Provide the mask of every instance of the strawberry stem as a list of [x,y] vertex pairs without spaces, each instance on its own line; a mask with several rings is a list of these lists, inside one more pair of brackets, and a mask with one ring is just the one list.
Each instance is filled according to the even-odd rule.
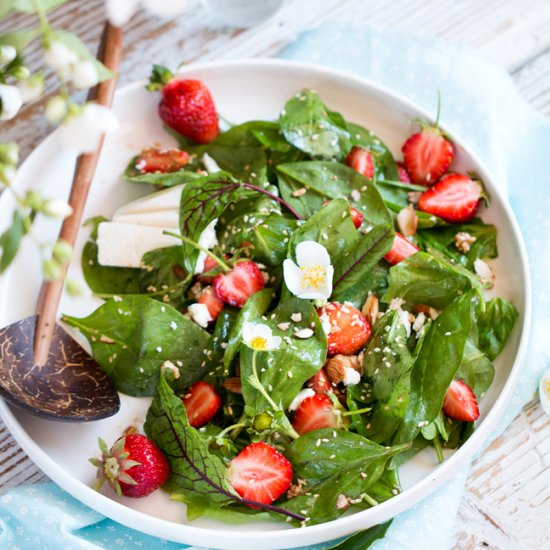
[[163,231],[163,234],[177,238],[203,252],[211,258],[222,268],[225,273],[231,272],[231,267],[225,262],[220,258],[209,250],[203,247],[191,239],[175,233],[168,231]]
[[254,190],[263,194],[278,202],[283,206],[289,210],[298,220],[303,220],[303,218],[292,206],[282,199],[276,195],[259,186],[252,184],[246,183],[241,184],[246,188]]

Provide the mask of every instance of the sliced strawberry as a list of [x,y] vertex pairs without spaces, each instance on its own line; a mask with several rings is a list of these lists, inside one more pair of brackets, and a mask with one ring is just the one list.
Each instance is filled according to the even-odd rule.
[[236,307],[243,307],[246,302],[251,296],[265,287],[263,275],[257,265],[251,261],[243,261],[236,264],[232,271],[228,273],[217,275],[213,282],[213,288],[217,295],[223,302]]
[[211,316],[213,321],[217,318],[224,306],[224,302],[218,298],[211,286],[207,286],[202,292],[199,298],[198,303],[206,305]]
[[403,183],[411,183],[411,179],[403,163],[399,162],[396,162],[399,174],[399,180]]
[[354,146],[345,159],[345,164],[360,173],[368,179],[372,179],[375,169],[374,161],[372,155],[368,149],[360,146]]
[[339,354],[348,355],[352,355],[356,353],[364,346],[371,336],[371,328],[369,323],[359,310],[349,303],[329,302],[328,304],[317,311],[326,330],[328,330],[328,355],[331,356]]
[[443,406],[443,411],[445,415],[453,419],[469,422],[473,422],[479,418],[479,410],[477,401],[473,390],[464,382],[460,380],[453,380],[445,395]]
[[212,385],[204,381],[198,381],[191,386],[181,400],[185,406],[190,426],[197,428],[209,423],[216,414],[222,405],[222,401],[219,395],[217,394]]
[[293,473],[292,465],[282,454],[273,447],[263,442],[257,442],[249,445],[242,450],[231,462],[229,470],[229,479],[232,486],[242,498],[248,499],[259,503],[270,504],[286,492],[291,484]]
[[[363,222],[363,217],[362,213],[353,207],[350,207],[350,216],[353,223],[358,230],[361,226]],[[330,200],[326,200],[323,204],[323,206],[331,202]]]
[[312,388],[315,393],[321,395],[326,393],[332,390],[332,385],[327,375],[326,371],[323,366],[314,376],[309,379],[306,384],[308,388]]
[[293,419],[292,424],[297,433],[301,435],[313,430],[325,428],[335,428],[341,426],[341,416],[339,412],[334,410],[334,406],[330,398],[326,395],[314,395],[303,400],[298,407]]
[[391,249],[384,257],[387,262],[393,265],[395,265],[403,260],[419,251],[419,248],[413,243],[407,239],[400,233],[396,231],[393,244]]
[[177,171],[181,169],[188,163],[189,157],[189,153],[176,148],[157,148],[151,147],[143,150],[136,160],[135,167],[142,173],[167,173]]
[[454,156],[454,152],[452,144],[447,140],[437,128],[425,126],[420,132],[414,134],[407,139],[402,148],[405,167],[413,183],[423,185],[432,185],[447,171],[453,160]]
[[446,221],[453,223],[464,223],[470,221],[475,215],[479,207],[482,190],[481,186],[469,177],[465,175],[454,173],[449,173],[444,176],[432,187],[424,192],[421,196],[418,202],[418,208],[423,211],[440,217]]
[[201,283],[208,284],[212,283],[215,278],[215,274],[214,276],[203,275],[215,269],[218,265],[216,261],[209,256],[207,256],[204,261],[204,267],[202,273],[197,276],[198,279]]

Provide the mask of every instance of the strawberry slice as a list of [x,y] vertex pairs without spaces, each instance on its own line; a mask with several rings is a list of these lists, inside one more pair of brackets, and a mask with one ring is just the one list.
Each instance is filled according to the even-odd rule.
[[224,302],[218,298],[211,286],[207,286],[202,292],[199,298],[198,303],[206,305],[211,316],[213,321],[216,319],[222,310],[224,306]]
[[239,307],[243,307],[246,302],[251,296],[265,287],[263,275],[257,265],[251,261],[243,261],[238,263],[230,272],[216,276],[213,282],[213,287],[216,294],[222,301],[232,306]]
[[327,305],[317,310],[324,327],[328,332],[327,336],[328,342],[328,355],[331,356],[339,354],[350,355],[357,353],[364,346],[371,336],[371,328],[369,323],[359,310],[349,303],[329,302]]
[[397,166],[399,175],[399,181],[403,183],[412,183],[409,175],[403,163],[399,162],[396,162]]
[[372,179],[375,169],[374,161],[372,155],[368,149],[360,146],[353,146],[345,160],[345,164],[360,173],[368,179]]
[[218,265],[214,259],[209,256],[207,256],[204,261],[204,267],[202,273],[197,276],[197,278],[200,282],[204,284],[208,284],[212,283],[215,278],[215,275],[213,276],[204,275],[204,273],[207,273],[215,269]]
[[338,412],[334,410],[334,406],[330,398],[326,395],[314,395],[303,400],[298,407],[293,419],[292,424],[297,433],[302,435],[313,430],[325,428],[335,428],[341,426],[341,416]]
[[400,233],[396,231],[393,244],[391,249],[384,257],[387,262],[393,265],[395,265],[410,256],[416,253],[419,249],[416,245],[407,239]]
[[447,171],[453,160],[454,156],[454,152],[452,144],[445,138],[437,127],[432,127],[425,125],[420,132],[414,134],[408,138],[402,147],[402,151],[404,156],[404,165],[413,183],[427,186],[432,185]]
[[461,421],[472,422],[478,419],[480,414],[477,401],[473,390],[464,382],[460,380],[453,380],[445,395],[443,406],[443,411],[446,416]]
[[136,160],[135,167],[142,173],[167,173],[177,171],[181,169],[188,163],[189,155],[187,152],[174,148],[159,148],[152,147],[143,149]]
[[[363,222],[363,217],[362,213],[353,207],[350,207],[350,216],[355,228],[359,229],[361,226]],[[331,202],[330,200],[326,200],[323,204],[323,207]]]
[[222,401],[219,395],[217,394],[212,385],[204,381],[198,381],[191,386],[183,397],[182,400],[185,407],[190,425],[196,428],[200,427],[208,423],[216,414],[222,405]]
[[278,451],[273,447],[263,442],[256,442],[247,446],[231,461],[229,471],[229,479],[232,486],[242,498],[248,499],[259,503],[270,504],[277,499],[289,489],[292,481],[293,471],[291,463]]
[[423,193],[420,198],[418,204],[418,208],[423,211],[440,217],[446,221],[453,223],[464,223],[470,221],[475,215],[479,207],[482,190],[481,186],[475,181],[468,176],[456,173],[449,173],[444,176],[432,187]]
[[320,395],[325,394],[330,391],[332,391],[332,385],[327,375],[326,371],[323,366],[316,374],[307,381],[306,386],[313,389],[315,393]]

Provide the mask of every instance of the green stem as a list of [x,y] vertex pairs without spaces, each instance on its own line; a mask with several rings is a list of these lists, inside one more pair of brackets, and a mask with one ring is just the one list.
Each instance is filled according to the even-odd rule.
[[433,440],[433,444],[436,454],[439,463],[441,464],[444,460],[444,458],[440,441],[438,436],[437,434]]
[[231,271],[231,267],[219,257],[207,249],[203,247],[191,239],[175,233],[168,231],[164,231],[163,234],[177,238],[203,252],[213,259],[223,270],[227,273]]
[[402,189],[409,191],[418,191],[423,192],[429,189],[425,186],[402,182],[397,180],[392,180],[380,179],[376,182]]
[[363,500],[372,506],[376,506],[380,503],[374,499],[374,498],[367,494],[364,494],[363,496]]
[[244,413],[243,413],[237,423],[237,424],[233,425],[233,428],[230,435],[230,438],[234,440],[238,437],[243,427],[247,425],[244,421],[248,418],[246,414]]
[[372,410],[372,407],[364,407],[366,408],[349,411],[346,411],[341,413],[342,416],[349,416],[361,414],[369,412]]
[[43,34],[47,39],[51,39],[53,33],[49,23],[48,19],[44,10],[42,4],[41,0],[32,0],[35,7],[40,23],[41,30]]
[[[249,424],[247,424],[243,422],[240,422],[229,426],[224,429],[216,436],[216,440],[223,438],[225,435],[233,430],[246,427]],[[240,433],[240,429],[239,432],[237,433]]]

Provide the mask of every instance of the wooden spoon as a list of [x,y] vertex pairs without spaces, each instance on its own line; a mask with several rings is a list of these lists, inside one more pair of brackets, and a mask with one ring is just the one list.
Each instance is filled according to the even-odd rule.
[[[56,321],[57,313],[67,269],[66,265],[62,278],[52,282],[43,282],[37,305],[37,314],[0,330],[0,394],[11,403],[44,417],[57,420],[83,421],[96,420],[110,416],[118,412],[120,405],[118,394],[105,372],[93,359]],[[103,143],[103,136],[94,152],[80,155],[77,160],[69,201],[73,211],[72,215],[65,219],[58,238],[74,246],[81,223],[83,212]],[[100,44],[98,58],[111,71],[117,76],[122,56],[122,30],[106,22]],[[100,83],[89,92],[88,99],[107,107],[111,106],[116,85],[116,77]]]

